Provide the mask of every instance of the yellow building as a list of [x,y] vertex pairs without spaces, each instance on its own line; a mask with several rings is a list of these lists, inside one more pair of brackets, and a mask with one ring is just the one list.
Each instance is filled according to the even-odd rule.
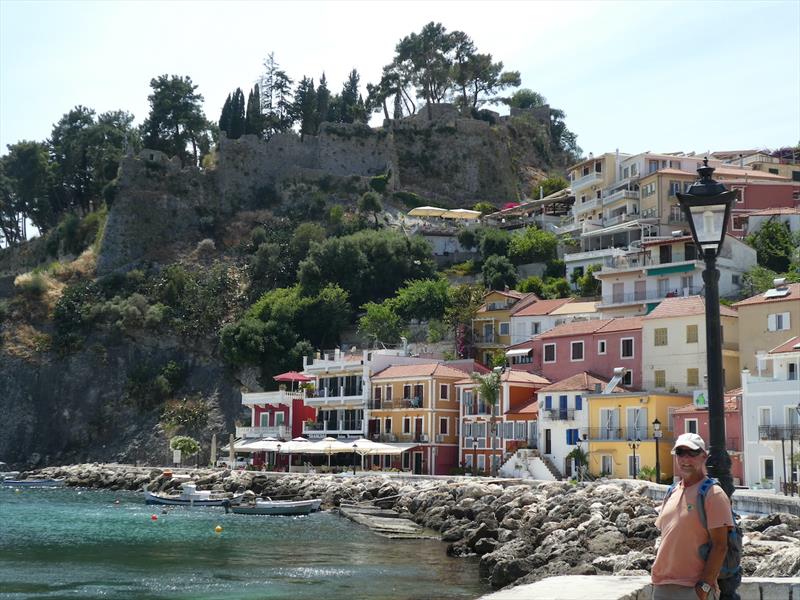
[[538,300],[535,294],[519,292],[514,290],[495,290],[484,294],[484,303],[478,310],[472,324],[473,345],[476,349],[476,359],[485,365],[489,365],[492,354],[512,344],[511,313],[515,310],[527,304]]
[[458,465],[459,431],[459,404],[454,383],[465,378],[466,372],[435,362],[421,364],[390,366],[372,377],[369,405],[369,431],[382,442],[399,442],[407,445],[408,450],[403,453],[403,464],[395,466],[411,470],[417,474],[446,475]]
[[662,436],[657,444],[662,482],[671,482],[673,475],[673,462],[670,451],[676,435],[672,426],[672,414],[674,410],[692,402],[691,396],[678,394],[638,392],[625,392],[612,394],[588,394],[585,398],[589,408],[589,439],[588,449],[589,471],[594,476],[603,475],[614,478],[634,478],[643,467],[656,468],[656,441],[653,423],[656,419],[660,422]]

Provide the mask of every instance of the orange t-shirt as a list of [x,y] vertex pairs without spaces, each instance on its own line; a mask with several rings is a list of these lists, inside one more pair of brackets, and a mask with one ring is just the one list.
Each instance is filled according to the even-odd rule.
[[[652,570],[652,584],[657,585],[671,584],[692,587],[700,580],[705,564],[699,553],[699,548],[710,541],[708,530],[703,527],[697,508],[699,488],[703,480],[691,486],[685,488],[682,481],[678,484],[664,505],[655,522],[656,527],[661,530],[662,538]],[[724,526],[733,527],[733,522],[730,501],[724,491],[717,485],[713,485],[707,492],[704,505],[706,513],[708,529],[713,529]]]

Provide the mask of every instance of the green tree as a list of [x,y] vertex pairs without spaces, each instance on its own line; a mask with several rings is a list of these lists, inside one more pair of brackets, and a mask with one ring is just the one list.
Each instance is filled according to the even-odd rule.
[[306,258],[310,248],[313,243],[320,243],[325,240],[326,236],[325,228],[320,224],[312,222],[305,222],[298,225],[294,230],[289,245],[289,251],[293,268],[295,272],[300,262]]
[[300,122],[300,130],[301,140],[307,135],[315,135],[319,127],[319,116],[317,112],[317,94],[314,85],[314,81],[304,76],[299,83],[294,94],[294,106],[293,110]]
[[328,120],[330,98],[331,98],[330,92],[327,86],[327,81],[324,71],[320,77],[320,81],[316,91],[317,97],[316,96],[317,106],[316,110],[318,123],[317,128],[317,133],[319,130],[319,125],[324,121]]
[[363,214],[372,214],[374,221],[374,226],[377,230],[379,226],[378,219],[378,215],[383,209],[380,194],[371,190],[366,192],[359,198],[358,205],[358,210]]
[[506,256],[491,255],[484,261],[482,269],[483,282],[487,288],[495,290],[501,290],[506,287],[510,288],[514,288],[518,279],[515,267]]
[[602,270],[602,264],[593,264],[588,267],[583,275],[577,278],[576,282],[578,286],[580,296],[587,297],[599,296],[601,292],[601,282],[594,277],[594,273]]
[[757,251],[758,264],[777,273],[784,273],[788,270],[797,249],[788,225],[776,219],[770,219],[763,224],[760,229],[747,236],[745,241]]
[[402,331],[402,322],[400,317],[394,310],[390,302],[374,303],[376,302],[368,302],[360,307],[366,312],[359,320],[359,331],[366,336],[385,343],[396,343],[400,338]]
[[[146,147],[160,150],[171,156],[178,156],[183,164],[199,165],[202,144],[207,143],[210,135],[208,122],[202,109],[203,95],[196,93],[197,87],[189,77],[165,74],[151,80],[150,85],[153,91],[148,97],[151,111],[141,127]],[[192,150],[190,154],[187,149],[188,145]]]
[[356,69],[353,69],[348,75],[346,82],[344,83],[340,97],[341,107],[341,122],[348,123],[353,123],[361,120],[360,113],[358,105],[359,95],[359,85],[360,77]]
[[474,53],[462,63],[455,66],[454,71],[455,84],[461,89],[460,102],[464,109],[474,111],[487,102],[496,102],[495,96],[503,90],[509,87],[518,87],[521,83],[519,71],[503,72],[503,61],[494,62],[491,54]]
[[780,274],[761,266],[756,265],[744,274],[742,288],[745,293],[750,296],[763,293],[774,287],[774,279],[781,277],[785,277],[789,283],[796,283],[800,282],[800,269],[794,268],[786,273]]
[[530,276],[518,283],[515,289],[521,292],[528,293],[533,293],[540,298],[544,298],[544,282],[539,276]]
[[538,186],[534,189],[537,190],[541,187],[543,196],[548,196],[569,186],[569,182],[564,178],[560,176],[551,176],[540,181]]
[[565,298],[570,297],[572,291],[569,284],[565,278],[548,278],[545,282],[541,297],[550,299]]
[[558,239],[555,234],[533,227],[526,227],[524,231],[520,234],[512,236],[508,248],[508,256],[515,265],[537,262],[545,262],[556,257],[556,251],[558,243]]
[[248,96],[245,119],[245,134],[250,134],[259,136],[263,135],[264,123],[263,117],[261,113],[261,105],[259,84],[256,83]]
[[23,203],[16,196],[15,181],[6,175],[6,165],[9,155],[0,157],[0,248],[16,245],[26,239],[24,228],[25,222]]
[[547,105],[547,100],[543,95],[528,88],[522,88],[517,90],[508,98],[503,100],[504,103],[513,108],[519,108],[524,109],[541,107]]
[[488,202],[483,201],[477,203],[473,206],[473,210],[481,212],[482,215],[490,214],[497,211],[497,208]]
[[476,229],[467,227],[460,230],[457,235],[457,239],[461,247],[468,249],[476,248],[479,243],[479,238]]
[[398,291],[394,299],[394,306],[397,313],[405,320],[414,319],[421,320],[442,319],[449,307],[450,299],[449,292],[450,286],[448,280],[442,276],[438,278],[408,281]]
[[[43,234],[56,225],[61,211],[52,206],[48,192],[50,173],[47,147],[41,143],[29,141],[22,141],[8,146],[8,154],[2,157],[4,174],[8,179],[6,193],[10,195],[8,210],[11,214],[18,214],[28,218]],[[25,234],[23,218],[22,234]]]
[[186,436],[175,436],[170,441],[170,448],[173,450],[177,450],[186,456],[192,456],[198,453],[200,449],[199,443],[193,438]]
[[511,235],[504,230],[492,228],[483,228],[479,231],[480,241],[480,251],[481,257],[485,260],[494,255],[505,257],[508,253],[509,246],[511,242]]

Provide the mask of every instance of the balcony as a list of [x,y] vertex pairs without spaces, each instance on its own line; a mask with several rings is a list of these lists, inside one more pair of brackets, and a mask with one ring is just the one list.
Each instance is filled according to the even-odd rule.
[[618,190],[609,195],[604,197],[602,200],[603,206],[608,205],[621,200],[632,200],[639,201],[639,191],[623,190]]
[[316,390],[312,396],[306,397],[304,401],[305,405],[317,408],[322,409],[338,405],[357,405],[362,406],[366,400],[366,393],[357,389],[350,389],[340,385],[339,389],[323,388]]
[[489,333],[484,333],[482,334],[478,333],[473,335],[473,343],[478,345],[500,346],[504,345],[500,340],[501,335],[505,335],[507,338],[507,334]]
[[800,440],[800,425],[796,425],[774,426],[771,425],[767,426],[759,426],[759,441],[765,441]]
[[429,443],[429,437],[427,434],[419,433],[399,433],[401,434],[396,434],[397,442],[414,443]]
[[290,432],[288,427],[284,426],[274,426],[270,427],[236,427],[236,438],[259,438],[272,437],[286,439],[290,438]]
[[570,187],[574,193],[578,190],[596,183],[602,182],[603,174],[599,172],[593,171],[588,174],[581,177],[575,180],[570,183]]
[[[642,442],[649,442],[655,440],[653,428],[639,427],[640,428],[631,427],[604,427],[602,428],[588,428],[588,439],[591,441],[609,441],[626,442],[630,440],[638,440]],[[672,443],[674,439],[674,432],[661,430],[662,437],[658,439],[662,443]]]
[[464,416],[483,416],[488,417],[492,416],[492,410],[489,406],[484,403],[469,403],[464,405]]
[[363,420],[359,419],[348,420],[342,419],[331,419],[333,420],[319,421],[310,423],[305,422],[303,426],[303,432],[310,438],[323,438],[330,435],[332,436],[344,434],[363,433]]
[[679,297],[685,295],[694,295],[699,294],[703,291],[703,287],[699,286],[691,286],[678,290],[661,291],[649,289],[630,293],[622,293],[603,295],[601,303],[597,308],[603,308],[616,305],[621,305],[660,301],[669,297]]
[[425,408],[424,398],[414,397],[413,398],[391,399],[371,399],[368,403],[368,408],[371,410],[386,410],[409,409],[421,409]]
[[293,400],[298,399],[303,399],[305,395],[305,391],[292,391],[281,390],[277,391],[252,393],[242,393],[242,404],[246,406],[263,405],[275,405],[282,404],[287,406],[291,406]]
[[573,206],[574,214],[577,215],[583,212],[589,211],[598,208],[601,204],[601,200],[597,198],[588,199],[584,202],[579,202],[577,199]]
[[562,421],[568,420],[570,421],[575,419],[575,409],[547,409],[543,412],[543,416],[550,420],[557,421],[561,420]]

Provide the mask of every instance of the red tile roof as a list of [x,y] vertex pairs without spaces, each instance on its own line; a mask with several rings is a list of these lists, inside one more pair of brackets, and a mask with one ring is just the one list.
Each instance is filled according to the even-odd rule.
[[[610,381],[594,375],[588,372],[582,372],[542,388],[538,390],[539,393],[543,392],[566,391],[584,391],[595,392],[595,384],[600,384],[602,392]],[[614,393],[620,393],[626,391],[618,385],[613,390]]]
[[738,307],[764,303],[773,303],[787,301],[796,301],[800,299],[800,283],[793,283],[786,286],[789,290],[789,293],[783,296],[768,298],[762,293],[743,300],[736,303],[732,306],[739,308]]
[[618,331],[639,330],[642,328],[642,316],[635,316],[633,317],[614,318],[598,331],[602,333],[610,333]]
[[613,319],[603,319],[599,320],[577,321],[562,324],[546,332],[537,335],[534,339],[549,339],[555,337],[590,334],[597,331],[609,323]]
[[539,411],[538,410],[538,400],[533,400],[520,407],[513,410],[508,410],[503,414],[510,415],[537,415]]
[[390,366],[373,376],[371,380],[382,380],[409,377],[437,377],[463,379],[464,375],[463,371],[437,363],[422,363],[424,364]]
[[572,298],[563,298],[557,299],[540,300],[532,302],[527,302],[523,305],[521,301],[510,314],[513,316],[519,317],[526,316],[535,316],[546,315],[555,310],[572,301]]
[[[536,374],[525,371],[507,368],[501,376],[501,382],[513,384],[515,383],[524,384],[531,384],[546,385],[552,383],[548,379]],[[477,384],[474,380],[470,378],[464,378],[455,382],[456,385],[462,385]]]
[[[696,295],[691,296],[667,298],[660,302],[658,306],[650,313],[642,318],[647,320],[656,319],[698,315],[705,315],[705,300],[702,296]],[[720,305],[720,316],[738,317],[738,313],[734,310],[724,305]]]
[[771,350],[770,354],[786,353],[791,352],[796,352],[800,351],[800,336],[796,336]]

